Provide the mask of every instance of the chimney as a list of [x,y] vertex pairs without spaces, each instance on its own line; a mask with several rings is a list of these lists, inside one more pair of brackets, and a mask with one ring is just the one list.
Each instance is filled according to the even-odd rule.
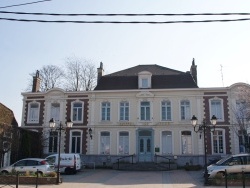
[[98,68],[97,69],[98,74],[97,79],[97,83],[98,83],[100,79],[104,74],[103,64],[104,63],[100,62],[100,67]]
[[33,81],[32,92],[39,92],[41,79],[39,76],[39,72],[37,69],[36,74],[37,75],[33,76]]
[[198,85],[197,78],[197,65],[195,65],[195,60],[193,57],[192,65],[190,69],[190,72],[193,78],[197,85]]

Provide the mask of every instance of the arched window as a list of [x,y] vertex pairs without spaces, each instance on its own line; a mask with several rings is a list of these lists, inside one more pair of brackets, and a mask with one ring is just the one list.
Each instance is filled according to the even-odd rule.
[[105,131],[103,132],[101,132],[100,139],[100,153],[103,154],[110,154],[110,133]]
[[118,153],[121,154],[129,154],[129,133],[124,131],[120,132],[119,133],[119,142]]
[[27,123],[39,123],[39,115],[40,107],[40,103],[34,102],[30,103],[29,102],[28,112],[28,116]]
[[182,150],[182,154],[192,154],[192,142],[191,131],[182,131],[181,134],[181,138]]
[[71,138],[70,149],[70,153],[82,153],[82,131],[78,131],[74,130],[75,131],[71,131]]
[[84,109],[83,108],[83,102],[73,102],[72,105],[72,121],[75,122],[82,122],[83,120],[83,113]]

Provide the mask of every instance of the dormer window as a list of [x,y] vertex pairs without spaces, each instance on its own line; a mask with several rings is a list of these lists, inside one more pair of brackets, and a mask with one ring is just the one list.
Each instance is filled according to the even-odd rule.
[[138,74],[138,82],[139,88],[143,89],[147,88],[151,88],[151,81],[152,73],[151,73],[147,71],[143,71],[139,73]]

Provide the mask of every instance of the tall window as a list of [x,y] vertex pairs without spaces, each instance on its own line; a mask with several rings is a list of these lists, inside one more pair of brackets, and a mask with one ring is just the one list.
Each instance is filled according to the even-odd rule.
[[171,115],[171,102],[169,101],[163,101],[161,104],[162,121],[170,121],[172,120]]
[[192,144],[191,131],[182,131],[181,136],[182,150],[182,154],[192,154]]
[[73,102],[73,121],[75,121],[82,122],[83,120],[83,103],[79,102],[75,102],[74,104]]
[[141,108],[140,106],[141,110],[141,120],[144,121],[149,121],[150,119],[150,102],[141,102]]
[[71,136],[71,153],[81,153],[81,145],[82,139],[81,132],[79,131],[72,131]]
[[57,152],[58,144],[58,132],[54,131],[52,132],[50,132],[49,141],[49,153],[55,153]]
[[29,123],[38,123],[39,121],[39,103],[30,103],[29,105],[28,120]]
[[110,154],[110,133],[108,132],[101,132],[101,135],[100,142],[101,140],[100,147],[101,145],[100,149],[100,153],[103,154]]
[[127,132],[120,132],[119,135],[119,154],[129,154],[129,133]]
[[214,99],[210,101],[211,107],[211,116],[214,115],[215,115],[218,120],[223,120],[223,118],[224,120],[223,115],[222,100],[218,99]]
[[110,103],[108,102],[103,102],[102,105],[102,112],[101,117],[102,119],[100,120],[105,121],[110,121]]
[[223,154],[224,152],[224,138],[223,131],[219,130],[215,130],[212,135],[213,137],[213,153],[218,154]]
[[55,121],[59,122],[60,120],[60,104],[58,103],[52,103],[51,106],[51,119],[52,117]]
[[172,133],[169,131],[163,131],[162,134],[162,154],[172,154]]
[[129,119],[129,103],[127,102],[121,102],[120,105],[120,121],[128,121]]
[[183,101],[181,101],[181,120],[190,120],[191,115],[190,114],[190,102],[187,100]]

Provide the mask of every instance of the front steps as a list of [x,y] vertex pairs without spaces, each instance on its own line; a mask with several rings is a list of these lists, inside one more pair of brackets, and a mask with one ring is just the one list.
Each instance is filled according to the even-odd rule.
[[172,170],[177,168],[176,164],[171,163],[171,164],[166,163],[162,163],[146,162],[140,162],[136,163],[118,163],[114,163],[113,165],[113,169],[119,170],[130,171],[165,171]]

